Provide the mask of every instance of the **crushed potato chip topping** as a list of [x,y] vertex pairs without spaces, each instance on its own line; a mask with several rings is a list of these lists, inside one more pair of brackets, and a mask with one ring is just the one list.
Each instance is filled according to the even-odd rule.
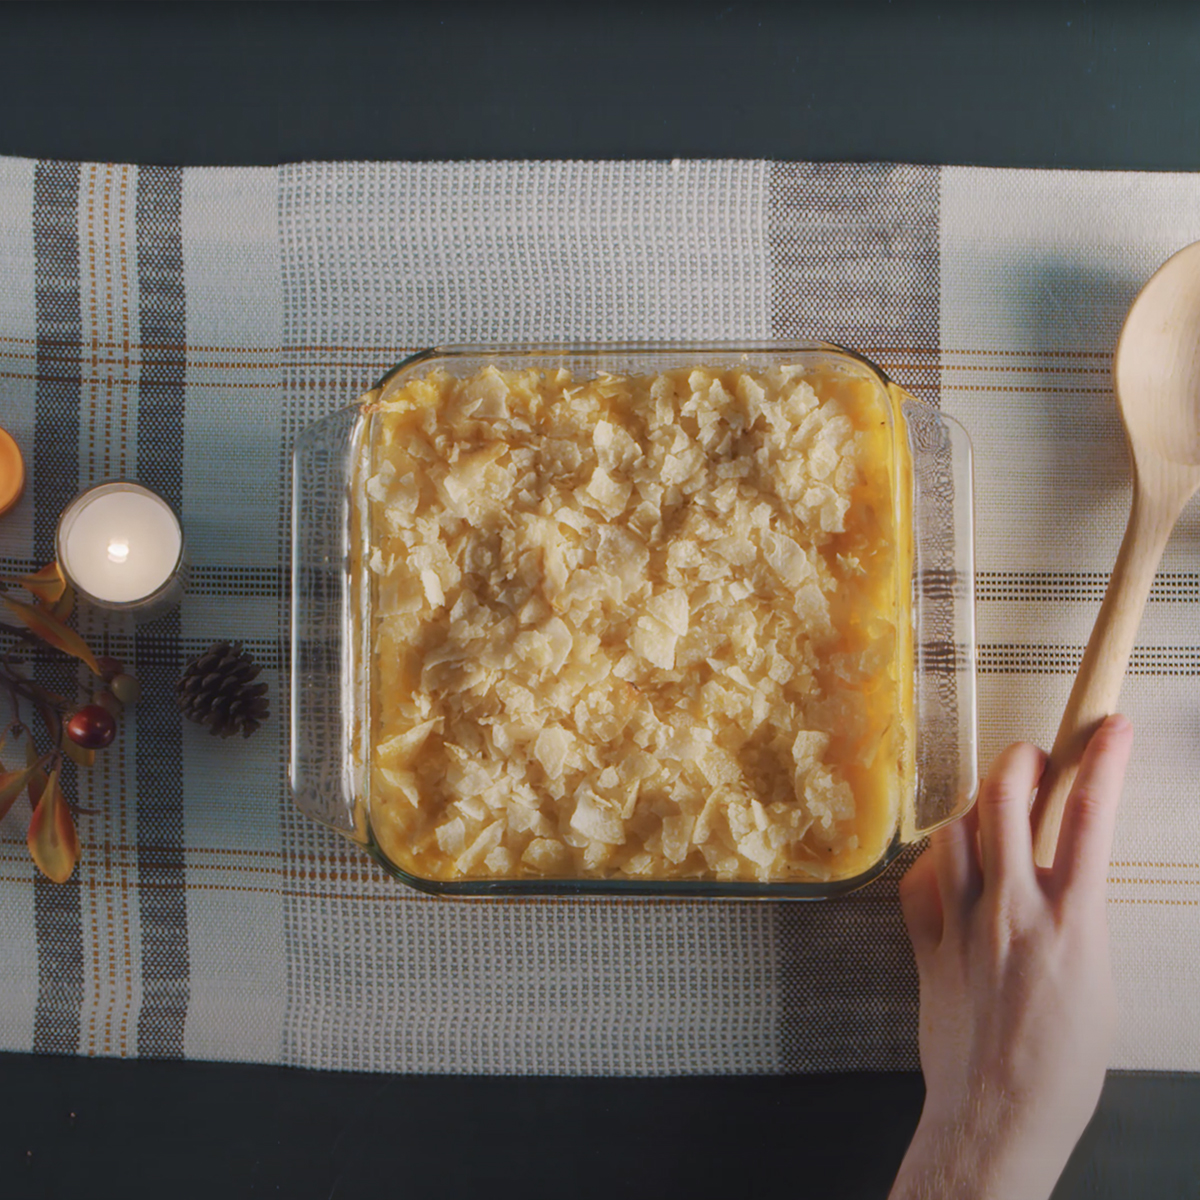
[[843,372],[786,366],[762,370],[683,369],[652,376],[578,379],[561,370],[484,371],[466,381],[438,371],[408,383],[379,407],[367,482],[373,581],[373,744],[371,820],[377,842],[396,864],[425,878],[586,877],[824,880],[852,875],[879,859],[895,827],[902,724],[898,716],[895,557],[888,426],[874,382]]

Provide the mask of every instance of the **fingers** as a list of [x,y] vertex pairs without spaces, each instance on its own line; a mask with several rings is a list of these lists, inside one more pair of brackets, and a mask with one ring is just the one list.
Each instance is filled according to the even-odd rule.
[[905,923],[919,967],[926,953],[936,948],[942,936],[942,907],[938,889],[938,883],[931,850],[927,848],[912,865],[900,881],[899,894]]
[[1010,746],[998,756],[982,785],[976,807],[979,812],[980,847],[985,886],[1032,886],[1036,883],[1029,812],[1031,798],[1046,765],[1047,757],[1043,751],[1029,743],[1022,742]]
[[977,807],[973,807],[965,816],[933,832],[930,837],[929,852],[932,856],[941,898],[944,922],[957,922],[982,891],[982,879],[976,847],[978,822]]
[[1104,721],[1088,743],[1066,803],[1054,865],[1054,876],[1063,894],[1103,897],[1122,786],[1132,746],[1132,725],[1123,715],[1115,714]]

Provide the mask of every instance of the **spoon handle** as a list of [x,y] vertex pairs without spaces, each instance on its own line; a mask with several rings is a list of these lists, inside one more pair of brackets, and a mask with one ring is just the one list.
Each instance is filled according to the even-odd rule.
[[1064,712],[1033,810],[1035,862],[1041,867],[1052,867],[1065,807],[1086,744],[1104,718],[1115,710],[1141,616],[1156,570],[1178,514],[1177,506],[1154,501],[1135,483],[1132,506],[1126,530],[1107,589]]

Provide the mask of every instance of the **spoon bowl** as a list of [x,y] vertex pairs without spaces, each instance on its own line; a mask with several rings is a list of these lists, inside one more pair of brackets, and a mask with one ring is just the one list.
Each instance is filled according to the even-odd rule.
[[1110,581],[1063,716],[1033,810],[1035,859],[1040,867],[1053,867],[1063,813],[1086,744],[1103,719],[1115,709],[1144,606],[1165,546],[1185,504],[1200,485],[1200,241],[1182,249],[1159,268],[1136,297],[1122,329],[1114,357],[1114,385],[1133,464],[1134,487],[1130,516]]
[[1200,241],[1184,248],[1167,261],[1144,286],[1132,305],[1121,332],[1114,358],[1114,388],[1132,449],[1182,464],[1200,467]]

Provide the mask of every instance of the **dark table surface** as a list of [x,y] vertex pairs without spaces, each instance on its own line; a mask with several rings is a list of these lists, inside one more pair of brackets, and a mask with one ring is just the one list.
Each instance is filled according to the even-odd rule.
[[[190,164],[266,164],[298,159],[761,157],[818,160],[892,160],[1013,166],[1195,170],[1200,162],[1200,5],[1173,4],[1017,3],[627,4],[0,5],[0,155]],[[397,1194],[571,1196],[800,1195],[883,1197],[921,1109],[921,1077],[909,1074],[737,1079],[585,1080],[353,1076],[223,1064],[101,1061],[0,1055],[0,1197],[217,1196],[353,1197]],[[1200,1076],[1110,1074],[1098,1112],[1055,1193],[1056,1199],[1200,1197]]]

